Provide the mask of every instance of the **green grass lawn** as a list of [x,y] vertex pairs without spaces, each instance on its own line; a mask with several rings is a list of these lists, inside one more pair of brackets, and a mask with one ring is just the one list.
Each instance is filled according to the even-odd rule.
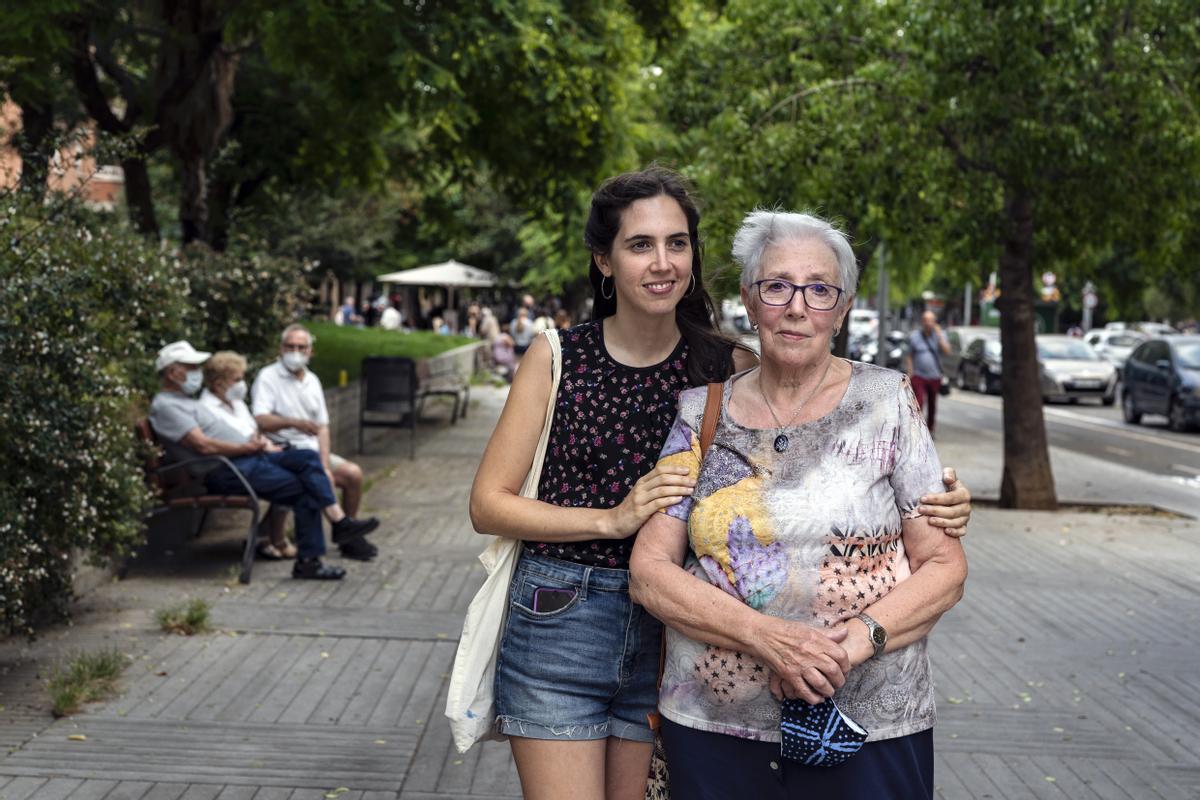
[[326,388],[338,386],[339,371],[345,370],[350,381],[356,380],[360,375],[361,360],[367,356],[403,356],[415,359],[427,358],[477,340],[468,337],[439,335],[431,331],[419,331],[404,333],[376,328],[357,328],[350,326],[338,326],[332,323],[311,321],[304,324],[317,337],[310,368],[316,373]]

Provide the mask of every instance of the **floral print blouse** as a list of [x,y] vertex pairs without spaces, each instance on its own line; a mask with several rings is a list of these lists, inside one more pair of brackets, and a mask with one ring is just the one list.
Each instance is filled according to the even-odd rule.
[[[568,507],[613,508],[621,503],[638,479],[653,469],[675,414],[679,393],[688,386],[686,372],[687,346],[683,338],[664,361],[648,367],[629,367],[614,360],[605,348],[602,321],[592,321],[560,333],[562,349],[562,373],[555,406],[555,414],[539,485],[538,498],[545,502]],[[526,542],[526,547],[533,553],[597,567],[627,569],[636,535],[625,539],[572,542]]]
[[[686,466],[699,481],[693,495],[664,512],[687,522],[691,550],[684,568],[759,611],[822,628],[832,626],[870,608],[910,574],[902,538],[902,518],[914,518],[921,494],[941,490],[939,459],[906,377],[894,371],[855,362],[845,394],[837,407],[823,418],[787,429],[790,445],[782,454],[772,447],[778,429],[747,429],[730,418],[727,409],[734,378],[725,383],[723,408],[713,444],[701,466],[698,437],[705,403],[704,387],[681,393],[678,415],[663,448],[661,461]],[[769,669],[752,655],[700,643],[668,629],[666,664],[660,698],[660,712],[680,725],[761,741],[779,741],[780,705],[769,692]],[[925,639],[855,666],[834,699],[845,714],[869,731],[871,741],[917,733],[934,725],[934,702]]]

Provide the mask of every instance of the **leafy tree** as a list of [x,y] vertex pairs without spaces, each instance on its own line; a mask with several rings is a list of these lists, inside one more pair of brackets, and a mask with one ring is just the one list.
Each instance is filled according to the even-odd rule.
[[907,6],[907,16],[897,31],[907,56],[899,66],[922,116],[922,126],[955,160],[943,218],[946,225],[966,232],[956,243],[960,255],[990,254],[997,259],[1001,287],[1005,452],[1000,504],[1010,507],[1054,508],[1056,500],[1046,441],[1033,324],[1034,272],[1051,267],[1074,268],[1105,243],[1122,242],[1146,251],[1160,250],[1174,232],[1174,216],[1194,194],[1198,143],[1192,103],[1196,93],[1197,19],[1187,3],[1119,2],[1070,3],[1023,0],[1005,3],[930,1]]
[[706,228],[721,255],[741,214],[756,205],[810,208],[845,221],[864,263],[881,240],[910,281],[931,264],[965,277],[983,260],[997,263],[1003,290],[1005,466],[1000,498],[1005,506],[1052,508],[1056,502],[1045,437],[1033,326],[1034,270],[1091,271],[1115,247],[1138,255],[1138,263],[1183,264],[1196,201],[1197,18],[1183,2],[1006,2],[934,0],[906,3],[735,0],[707,13],[667,62],[662,91],[669,120],[680,137],[679,155],[713,201]]

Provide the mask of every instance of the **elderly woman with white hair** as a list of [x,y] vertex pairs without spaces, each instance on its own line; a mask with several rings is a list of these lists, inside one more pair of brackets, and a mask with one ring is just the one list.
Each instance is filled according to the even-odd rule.
[[907,378],[898,372],[832,357],[831,344],[846,316],[858,278],[854,256],[845,235],[824,220],[805,214],[757,211],[747,216],[734,241],[733,256],[742,268],[741,296],[761,340],[761,366],[731,376],[722,386],[711,445],[700,454],[707,395],[704,387],[684,391],[659,463],[685,466],[697,481],[693,494],[645,522],[631,558],[631,595],[669,627],[659,701],[673,798],[781,797],[896,798],[932,797],[934,700],[925,638],[941,615],[961,599],[967,568],[961,544],[921,515],[919,497],[940,487],[941,466]]

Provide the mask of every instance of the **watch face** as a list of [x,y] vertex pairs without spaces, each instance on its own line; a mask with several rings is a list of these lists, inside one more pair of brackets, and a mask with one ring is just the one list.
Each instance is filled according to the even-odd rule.
[[872,639],[875,644],[879,645],[883,645],[886,643],[887,635],[886,631],[880,626],[875,626],[872,631]]

